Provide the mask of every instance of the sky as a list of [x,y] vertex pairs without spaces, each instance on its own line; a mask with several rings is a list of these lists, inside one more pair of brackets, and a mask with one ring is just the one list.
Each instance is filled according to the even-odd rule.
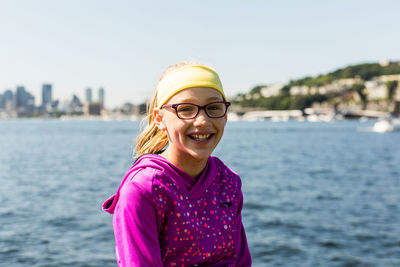
[[41,104],[41,88],[43,83],[51,83],[53,87],[53,97],[62,101],[71,98],[74,93],[84,100],[84,90],[89,87],[93,89],[96,101],[98,87],[105,88],[105,106],[111,108],[129,102],[138,104],[151,97],[160,76],[167,66],[183,61],[202,62],[216,69],[219,74],[228,97],[247,92],[256,85],[286,83],[290,80],[329,72],[353,64],[376,62],[384,60],[400,60],[400,48],[399,19],[400,1],[388,0],[372,1],[368,0],[360,1],[351,0],[323,1],[318,0],[288,1],[251,0],[247,1],[227,0],[178,1],[152,0],[140,1],[130,0],[0,0],[0,93],[8,89],[15,90],[16,86],[22,85],[35,96],[37,105]]

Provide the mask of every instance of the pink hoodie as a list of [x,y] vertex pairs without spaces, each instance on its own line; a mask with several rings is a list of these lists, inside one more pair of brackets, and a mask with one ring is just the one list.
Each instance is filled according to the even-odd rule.
[[118,188],[117,194],[108,199],[103,205],[104,210],[114,215],[113,222],[116,244],[117,261],[119,266],[195,266],[199,265],[216,266],[251,266],[251,259],[241,218],[241,211],[243,204],[240,178],[216,157],[209,157],[206,167],[197,181],[162,157],[154,154],[143,156],[131,167]]

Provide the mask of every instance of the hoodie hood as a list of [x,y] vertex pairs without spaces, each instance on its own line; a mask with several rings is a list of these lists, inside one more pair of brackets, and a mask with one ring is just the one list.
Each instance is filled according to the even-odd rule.
[[205,168],[200,176],[197,180],[159,155],[153,154],[148,154],[139,158],[128,171],[124,177],[118,189],[116,194],[107,199],[102,205],[102,209],[108,213],[113,214],[116,205],[118,201],[121,189],[125,183],[130,181],[139,171],[149,167],[169,176],[172,180],[190,192],[193,197],[198,197],[211,185],[218,173],[217,169],[216,158],[210,156],[208,160]]

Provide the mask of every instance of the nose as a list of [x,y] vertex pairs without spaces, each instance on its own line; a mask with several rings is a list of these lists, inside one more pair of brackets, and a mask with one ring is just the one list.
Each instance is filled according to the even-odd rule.
[[206,114],[204,109],[201,109],[196,117],[195,117],[193,122],[194,126],[199,126],[206,125],[209,121],[210,118],[209,118],[207,114]]

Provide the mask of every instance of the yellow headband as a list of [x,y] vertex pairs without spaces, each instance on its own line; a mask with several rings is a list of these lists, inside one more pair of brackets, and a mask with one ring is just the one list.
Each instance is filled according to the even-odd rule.
[[226,99],[221,82],[217,73],[213,70],[205,66],[199,65],[189,65],[184,67],[179,68],[167,74],[159,83],[157,89],[157,107],[159,108],[167,102],[172,96],[181,91],[188,88],[199,87],[207,87],[212,88],[216,90],[222,94],[224,101]]

